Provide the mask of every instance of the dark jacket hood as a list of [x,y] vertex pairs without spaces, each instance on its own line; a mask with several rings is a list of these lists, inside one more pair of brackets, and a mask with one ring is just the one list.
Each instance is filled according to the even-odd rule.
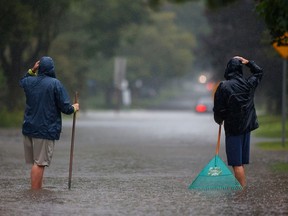
[[45,56],[40,59],[39,69],[38,67],[38,73],[39,75],[43,75],[44,73],[44,75],[56,78],[55,69],[54,63],[52,58],[47,56]]
[[242,65],[241,61],[239,59],[233,58],[232,59],[231,58],[227,64],[225,71],[224,77],[226,80],[230,80],[230,79],[238,77],[242,77],[243,76]]

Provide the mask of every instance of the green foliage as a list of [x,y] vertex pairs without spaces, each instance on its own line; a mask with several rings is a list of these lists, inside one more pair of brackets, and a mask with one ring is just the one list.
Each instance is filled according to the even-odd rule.
[[95,55],[95,52],[100,52],[103,56],[111,57],[115,54],[115,50],[118,46],[121,39],[122,33],[122,29],[132,24],[141,24],[146,20],[148,16],[146,8],[142,5],[140,1],[130,0],[117,0],[101,1],[87,0],[83,2],[82,7],[83,11],[88,12],[90,17],[83,24],[85,29],[90,36],[90,40],[93,40],[93,42],[87,50],[87,54],[91,56]]
[[[62,21],[63,29],[61,29],[61,33],[53,43],[51,48],[50,55],[53,56],[57,64],[58,78],[64,82],[68,89],[81,91],[82,99],[91,93],[86,92],[87,82],[97,83],[97,90],[104,91],[111,88],[113,84],[114,57],[115,51],[118,47],[124,31],[134,24],[140,24],[150,17],[146,14],[146,10],[140,2],[132,0],[126,1],[121,0],[97,1],[86,0],[75,2],[71,5],[71,9],[67,16],[67,20]],[[133,40],[131,38],[130,44]]]
[[71,96],[74,91],[80,91],[83,97],[83,90],[86,83],[85,83],[87,72],[89,65],[88,60],[85,56],[84,52],[85,42],[87,40],[87,36],[82,32],[67,32],[59,35],[54,41],[51,46],[51,50],[49,53],[49,55],[53,56],[54,62],[55,60],[56,74],[57,78],[63,82],[64,86],[67,88]]
[[65,0],[43,0],[39,1],[31,0],[24,1],[18,0],[13,1],[3,0],[0,3],[0,33],[1,37],[0,44],[0,63],[7,81],[8,89],[5,99],[5,105],[10,109],[16,106],[18,107],[22,99],[19,95],[21,95],[21,89],[16,86],[24,71],[31,67],[43,52],[46,55],[51,42],[58,33],[59,19],[63,17],[64,13],[68,8],[71,1]]
[[[254,133],[256,136],[263,137],[280,138],[282,135],[282,121],[280,116],[262,115],[264,116],[259,116],[258,119],[260,127]],[[288,122],[286,122],[286,128],[288,128]],[[286,129],[286,136],[288,136],[288,132]]]
[[0,123],[0,127],[6,127],[4,128],[11,127],[21,127],[21,126],[23,119],[23,112],[21,111],[11,111],[13,112],[6,110],[8,109],[1,109],[0,112],[0,119],[1,119]]
[[[23,101],[21,89],[16,86],[23,72],[27,70],[42,55],[51,55],[55,60],[57,76],[64,84],[71,94],[75,90],[81,92],[81,98],[86,94],[85,89],[88,81],[96,81],[97,91],[109,92],[113,83],[114,55],[125,55],[128,60],[128,78],[130,82],[141,79],[159,88],[168,79],[181,76],[191,70],[194,49],[197,44],[195,36],[201,37],[201,34],[197,34],[205,24],[195,21],[200,14],[194,17],[197,6],[185,11],[191,15],[184,25],[178,18],[188,4],[178,4],[177,12],[169,3],[179,3],[192,2],[197,0],[108,0],[103,1],[85,0],[81,1],[55,0],[44,0],[40,1],[30,0],[25,1],[17,0],[13,1],[4,0],[0,2],[0,61],[4,76],[0,76],[1,103],[13,107]],[[219,0],[217,1],[199,1],[196,3],[223,5],[234,0]],[[219,44],[223,44],[217,41],[218,34],[213,34],[214,39],[206,41],[209,46],[212,40]],[[158,7],[157,13],[151,10],[146,6]],[[287,19],[283,20],[276,25],[285,26]],[[288,13],[279,12],[279,17],[286,17]],[[261,1],[260,8],[265,8],[264,2],[271,1]],[[239,33],[233,32],[233,37]],[[204,54],[206,59],[207,49]],[[242,31],[245,28],[238,28]],[[210,31],[206,29],[202,32]],[[201,55],[197,51],[197,56]]]
[[206,0],[206,3],[209,8],[213,9],[229,5],[231,3],[236,1],[238,0]]
[[283,163],[277,163],[272,165],[271,167],[273,171],[280,172],[288,172],[288,163],[281,162]]
[[257,5],[256,9],[259,14],[263,17],[272,37],[273,40],[277,40],[279,37],[283,36],[285,32],[288,32],[288,1],[286,0],[261,0]]
[[[173,77],[180,76],[188,72],[191,66],[193,58],[192,50],[196,43],[192,33],[183,30],[176,25],[176,14],[172,12],[165,12],[153,13],[146,8],[138,1],[119,1],[113,0],[100,2],[87,0],[86,1],[76,2],[72,4],[71,10],[66,19],[71,21],[61,24],[64,26],[60,34],[53,43],[49,54],[54,57],[56,65],[57,76],[71,92],[71,89],[80,91],[82,100],[86,96],[99,98],[99,92],[105,93],[106,97],[112,97],[113,89],[114,56],[118,55],[128,58],[128,78],[131,83],[138,79],[159,83]],[[88,82],[94,85],[92,89],[85,89]],[[96,104],[89,101],[88,99],[86,104]],[[106,101],[113,100],[106,98]]]
[[[128,79],[133,82],[138,79],[143,80],[151,84],[159,87],[165,80],[176,77],[181,77],[189,71],[191,67],[193,59],[193,49],[195,46],[195,39],[192,34],[179,28],[175,24],[175,13],[171,12],[158,12],[151,16],[152,23],[150,24],[142,25],[141,27],[135,26],[126,31],[126,37],[136,37],[136,41],[132,44],[126,44],[122,46],[120,52],[119,50],[120,55],[127,56],[128,60]],[[138,35],[134,35],[136,31]]]
[[257,147],[258,147],[264,150],[277,151],[288,150],[288,145],[285,145],[285,147],[283,147],[282,142],[260,142],[262,143],[257,143]]
[[173,3],[182,3],[194,1],[198,1],[196,0],[147,0],[146,2],[149,6],[150,7],[154,9],[159,9],[161,5],[162,5],[168,2]]
[[[256,9],[259,15],[263,17],[272,37],[272,40],[276,40],[283,36],[285,32],[288,32],[288,0],[259,0],[257,4]],[[238,0],[205,0],[207,8],[211,9],[215,9],[227,6],[232,3]],[[153,8],[159,8],[159,5],[163,4],[166,2],[177,3],[181,3],[188,2],[194,0],[147,0],[148,4]]]
[[[163,4],[167,3],[167,2],[179,4],[181,3],[185,3],[189,2],[198,1],[196,0],[147,0],[149,6],[154,9],[159,9],[159,7]],[[226,6],[231,3],[236,1],[238,0],[204,0],[208,8],[213,9],[221,7]],[[199,1],[201,0],[198,0]]]
[[[105,102],[105,99],[103,94],[95,94],[97,95],[93,95],[89,97],[85,100],[85,107],[89,109],[89,108],[92,109],[107,109]],[[81,108],[82,106],[82,100],[81,102]]]
[[[267,115],[263,116],[260,116],[259,119],[260,127],[255,133],[257,136],[273,138],[280,138],[281,136],[281,118],[278,116],[274,116]],[[287,140],[284,146],[283,147],[283,143],[280,141],[270,141],[268,142],[263,142],[257,143],[257,147],[263,150],[270,151],[288,151],[288,147]],[[286,163],[281,162],[271,165],[271,169],[277,172],[287,172],[288,170],[288,164]],[[287,136],[287,129],[286,131],[286,138]],[[286,124],[286,129],[288,125],[288,124]]]
[[[69,6],[70,2],[66,0],[52,0],[54,1],[46,0],[39,1],[31,0],[23,1],[17,0],[13,1],[3,0],[0,3],[0,12],[1,16],[0,23],[0,28],[1,42],[0,42],[2,66],[4,66],[14,57],[13,54],[17,53],[18,55],[25,54],[20,61],[26,63],[25,60],[30,59],[31,56],[35,57],[39,55],[39,52],[43,52],[47,51],[47,46],[54,38],[57,33],[59,18],[62,17],[65,11]],[[15,52],[17,48],[20,53]],[[8,49],[10,52],[7,54]],[[25,64],[20,66],[25,66]]]
[[7,93],[7,89],[6,80],[2,70],[0,68],[0,107],[4,107],[5,105],[4,100],[5,96]]

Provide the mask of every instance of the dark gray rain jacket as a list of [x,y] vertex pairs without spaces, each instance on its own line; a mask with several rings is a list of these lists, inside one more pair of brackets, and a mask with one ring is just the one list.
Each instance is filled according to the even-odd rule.
[[218,87],[215,93],[214,102],[214,119],[219,125],[224,121],[225,134],[228,136],[231,135],[240,135],[244,133],[249,132],[259,127],[256,113],[254,105],[254,94],[256,89],[262,78],[263,71],[254,61],[250,61],[246,66],[249,67],[252,74],[249,78],[244,78],[242,70],[242,64],[240,60],[232,58],[228,63],[225,72],[224,76],[226,80],[221,82]]
[[67,93],[60,81],[56,79],[54,68],[54,64],[52,58],[48,57],[42,57],[40,60],[40,64],[38,70],[38,75],[34,74],[28,73],[20,80],[20,86],[23,87],[26,97],[26,106],[22,131],[23,134],[32,137],[53,140],[59,140],[62,126],[61,112],[68,114],[72,114],[74,110]]

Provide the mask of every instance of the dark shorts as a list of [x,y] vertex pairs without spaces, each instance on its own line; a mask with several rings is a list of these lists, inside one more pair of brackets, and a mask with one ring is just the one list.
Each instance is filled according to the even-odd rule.
[[249,164],[250,150],[250,132],[242,135],[234,136],[226,136],[226,152],[228,164],[230,166],[240,166],[244,164]]

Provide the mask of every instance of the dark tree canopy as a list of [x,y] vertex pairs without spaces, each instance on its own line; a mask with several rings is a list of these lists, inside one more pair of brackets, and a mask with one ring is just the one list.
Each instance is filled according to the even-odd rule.
[[[271,35],[272,41],[276,41],[283,36],[285,32],[288,32],[288,0],[254,0],[256,9],[259,15],[263,17],[268,29],[269,29]],[[208,8],[213,9],[217,9],[228,5],[236,1],[241,1],[239,0],[204,0]],[[152,8],[157,8],[161,4],[165,2],[178,3],[184,3],[190,1],[198,1],[196,0],[146,0]]]
[[263,17],[268,28],[273,41],[275,41],[279,42],[280,39],[284,39],[280,37],[285,37],[287,41],[287,35],[285,36],[283,35],[287,32],[288,32],[288,1],[286,0],[260,0],[260,1],[257,6],[257,10],[259,14]]
[[66,0],[59,0],[55,1],[43,0],[39,1],[35,0],[24,0],[26,1],[16,0],[12,1],[6,0],[2,0],[0,3],[0,33],[1,37],[0,44],[0,63],[7,81],[8,89],[4,102],[9,109],[17,108],[21,92],[18,82],[25,67],[30,66],[31,62],[38,58],[42,52],[42,54],[47,53],[50,44],[57,34],[59,29],[58,23],[59,19],[63,16],[70,3]]
[[[256,1],[232,0],[108,0],[103,1],[85,0],[81,1],[63,0],[0,0],[0,78],[1,82],[0,89],[4,89],[0,95],[0,104],[2,108],[5,104],[9,109],[18,108],[23,99],[22,91],[18,85],[19,80],[26,69],[32,66],[33,62],[42,55],[51,54],[51,47],[58,38],[56,49],[53,50],[63,67],[67,71],[65,76],[69,78],[69,82],[73,81],[75,85],[79,83],[78,75],[79,71],[85,71],[91,66],[86,62],[99,56],[110,60],[117,54],[117,50],[124,43],[132,45],[135,31],[131,33],[132,37],[123,40],[123,33],[129,32],[129,28],[134,25],[136,29],[144,23],[151,22],[150,18],[151,7],[157,12],[161,11],[161,5],[168,3],[184,4],[190,2],[205,3],[208,12],[216,13],[236,3],[241,4],[249,2],[253,11],[257,11],[267,26],[271,36],[271,41],[277,40],[288,31],[288,0],[260,0]],[[254,39],[260,41],[262,32],[258,31],[253,37],[245,35],[247,40],[239,44],[233,40],[233,35],[228,34],[224,35],[235,44],[235,49],[245,48],[250,49]],[[207,45],[211,44],[221,48],[222,44],[217,42],[221,36],[221,29],[229,28],[229,21],[227,26],[220,25],[222,21],[218,20],[219,28],[213,24],[214,38],[205,38]],[[215,57],[210,61],[216,66],[220,55],[217,55],[215,49],[208,53]],[[253,57],[260,53],[259,49],[254,49]],[[258,21],[253,17],[253,22],[247,22],[248,28],[253,23]],[[240,13],[238,20],[243,18]],[[85,85],[83,77],[81,84]],[[226,17],[224,21],[231,19]],[[213,22],[217,23],[217,20],[211,20]],[[202,53],[198,52],[198,56]]]

